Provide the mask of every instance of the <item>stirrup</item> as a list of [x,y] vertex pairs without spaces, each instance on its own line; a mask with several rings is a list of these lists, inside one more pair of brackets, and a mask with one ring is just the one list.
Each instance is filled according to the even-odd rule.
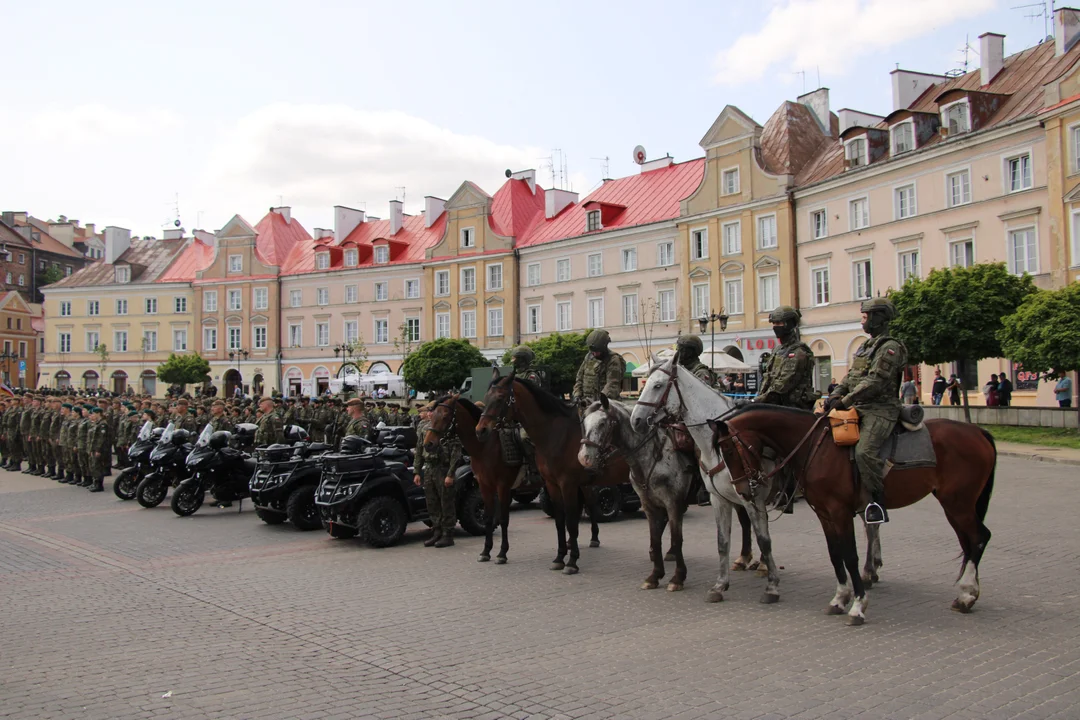
[[864,511],[864,522],[867,524],[879,524],[888,522],[888,515],[884,508],[876,502],[870,502],[866,507]]

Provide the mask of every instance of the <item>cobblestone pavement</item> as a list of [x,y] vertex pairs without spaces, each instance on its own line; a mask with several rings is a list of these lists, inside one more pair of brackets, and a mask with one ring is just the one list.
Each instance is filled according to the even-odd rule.
[[455,548],[423,549],[424,526],[416,524],[400,547],[382,550],[259,522],[246,504],[243,513],[205,508],[191,518],[176,518],[166,503],[155,510],[0,470],[0,717],[25,718],[496,718],[849,718],[1076,718],[1080,712],[1080,649],[1077,515],[1080,511],[1074,467],[1002,458],[987,522],[994,534],[982,566],[983,595],[971,616],[950,612],[959,546],[933,498],[895,514],[883,533],[883,581],[871,591],[867,626],[853,629],[822,613],[835,586],[817,520],[804,505],[774,526],[774,543],[783,571],[779,605],[758,604],[765,580],[738,572],[724,603],[709,606],[702,601],[717,569],[711,510],[693,507],[686,522],[688,582],[684,593],[638,590],[648,569],[645,521],[631,517],[601,527],[602,548],[583,550],[581,575],[570,577],[547,570],[554,549],[554,524],[533,507],[512,515],[510,564],[477,564],[481,540],[459,534]]

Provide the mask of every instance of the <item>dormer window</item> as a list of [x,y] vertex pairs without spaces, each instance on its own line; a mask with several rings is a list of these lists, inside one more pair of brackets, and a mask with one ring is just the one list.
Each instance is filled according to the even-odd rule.
[[375,263],[380,264],[388,263],[389,259],[389,247],[384,245],[375,247],[374,254]]
[[914,134],[914,123],[909,121],[895,125],[892,129],[892,138],[893,154],[898,155],[915,149]]
[[941,108],[942,125],[948,135],[954,135],[968,132],[970,128],[970,115],[968,101],[964,99]]
[[462,228],[460,232],[460,246],[463,248],[475,248],[475,230],[471,227],[467,228]]
[[865,166],[867,163],[867,144],[865,138],[856,138],[845,143],[845,155],[847,167],[851,168]]
[[119,284],[125,284],[130,282],[130,267],[126,266],[117,266],[115,269],[115,281]]
[[316,260],[316,270],[327,270],[330,266],[330,254],[327,252],[321,252],[316,254],[315,258]]
[[602,229],[601,216],[601,212],[598,210],[588,211],[586,215],[587,223],[587,231],[594,231]]
[[355,249],[346,249],[344,253],[344,264],[349,267],[354,267],[358,265],[358,251]]
[[243,271],[243,256],[238,254],[228,256],[228,273],[239,273]]

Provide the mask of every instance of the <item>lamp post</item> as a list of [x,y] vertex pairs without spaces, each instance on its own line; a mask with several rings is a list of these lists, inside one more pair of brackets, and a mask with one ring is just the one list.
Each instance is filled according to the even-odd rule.
[[228,356],[231,362],[235,359],[236,363],[236,369],[239,380],[238,383],[242,390],[243,386],[242,375],[240,371],[240,365],[241,357],[246,361],[250,353],[245,349],[237,349],[228,351]]
[[710,326],[710,371],[714,372],[715,334],[715,325],[718,321],[722,332],[726,331],[729,318],[722,307],[719,313],[714,312],[704,313],[698,320],[699,327],[701,334],[705,332],[707,326]]

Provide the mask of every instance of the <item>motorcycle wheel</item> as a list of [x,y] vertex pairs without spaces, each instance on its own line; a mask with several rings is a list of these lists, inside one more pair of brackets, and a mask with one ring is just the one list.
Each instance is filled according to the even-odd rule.
[[123,470],[113,482],[113,489],[114,493],[119,499],[127,501],[135,498],[139,480],[137,469],[134,467],[128,467]]
[[405,510],[397,500],[386,496],[381,496],[371,499],[360,512],[358,523],[367,542],[371,547],[378,548],[388,547],[397,543],[403,537],[407,524],[407,516]]
[[279,512],[266,508],[255,507],[255,511],[260,520],[269,525],[277,525],[286,521],[287,515],[284,513]]
[[484,536],[486,532],[484,518],[485,506],[483,498],[478,487],[473,486],[465,495],[459,503],[458,512],[459,522],[462,528],[472,536]]
[[162,477],[151,475],[143,479],[138,485],[136,491],[136,499],[140,505],[146,508],[154,508],[161,504],[167,495],[169,487],[168,483]]
[[205,491],[200,488],[197,486],[179,487],[174,491],[171,502],[171,507],[175,514],[181,517],[189,516],[195,513],[202,505],[205,497]]
[[286,506],[288,519],[297,530],[307,531],[319,529],[322,525],[320,515],[314,499],[315,488],[311,485],[295,489],[289,496]]

